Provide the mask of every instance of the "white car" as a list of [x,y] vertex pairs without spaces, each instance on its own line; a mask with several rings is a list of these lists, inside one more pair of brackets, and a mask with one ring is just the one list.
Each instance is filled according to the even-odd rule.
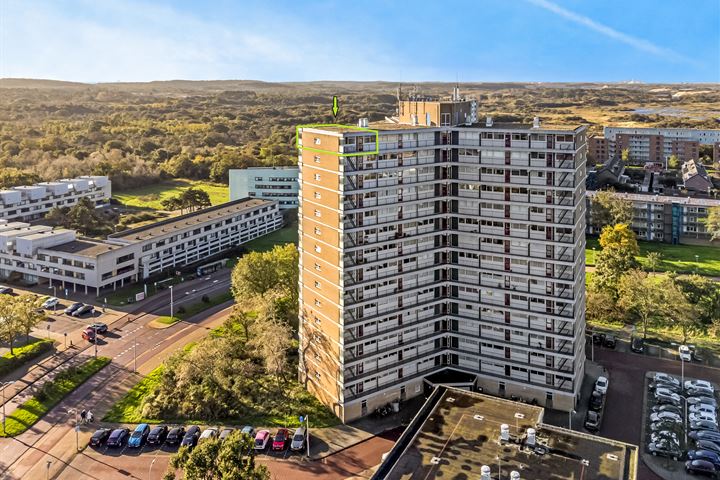
[[688,417],[690,422],[709,421],[717,424],[717,417],[714,413],[710,414],[703,412],[691,412]]
[[656,372],[653,377],[653,381],[656,383],[670,384],[680,388],[680,380],[674,376],[664,373],[660,372]]
[[45,301],[41,306],[43,309],[51,309],[55,307],[59,304],[59,299],[55,297],[51,297],[46,300]]
[[203,431],[199,438],[198,443],[202,442],[209,439],[217,437],[218,431],[216,428],[207,428],[207,429]]
[[677,405],[679,405],[681,401],[681,397],[677,394],[666,388],[657,388],[655,391],[655,398],[657,402],[664,403],[671,403]]
[[716,415],[716,409],[714,406],[706,404],[694,404],[696,405],[691,405],[689,409],[690,413],[705,413],[711,415]]
[[604,395],[607,394],[609,383],[608,379],[603,376],[601,376],[596,380],[594,390]]
[[714,385],[707,381],[703,380],[689,380],[684,382],[684,389],[690,389],[701,388],[710,390],[714,392]]
[[665,421],[679,423],[684,422],[681,416],[673,412],[665,411],[667,412],[652,413],[650,417],[651,422]]
[[681,360],[689,362],[692,361],[692,354],[690,348],[686,345],[680,345],[678,349],[678,353]]
[[680,440],[678,434],[674,432],[667,430],[662,430],[651,433],[650,440],[652,443],[656,443],[662,440],[670,442],[676,444],[679,448]]

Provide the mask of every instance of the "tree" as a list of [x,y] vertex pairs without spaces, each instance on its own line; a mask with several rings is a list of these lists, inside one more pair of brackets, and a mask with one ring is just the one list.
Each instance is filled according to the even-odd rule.
[[687,343],[690,334],[697,331],[702,328],[700,317],[701,313],[699,307],[689,301],[688,295],[685,294],[673,277],[669,276],[665,276],[659,285],[659,289],[662,293],[663,301],[659,306],[663,311],[665,324],[672,327],[680,327],[682,334],[682,343]]
[[677,156],[673,154],[668,159],[668,169],[677,170],[679,167],[679,160]]
[[702,222],[705,223],[705,227],[707,231],[711,236],[711,240],[715,240],[720,239],[720,206],[715,206],[708,209],[708,216]]
[[673,282],[682,292],[690,304],[696,306],[698,310],[698,319],[703,326],[708,326],[720,319],[720,284],[710,278],[694,274],[692,275],[672,276]]
[[621,153],[621,157],[622,161],[627,163],[630,159],[629,149],[623,149]]
[[662,318],[664,297],[661,291],[653,281],[646,273],[640,270],[630,270],[620,278],[617,288],[618,294],[618,305],[636,318],[641,323],[643,331],[643,338],[647,338],[647,330],[650,324],[654,323]]
[[604,290],[617,299],[617,288],[619,280],[626,272],[638,268],[639,264],[635,257],[640,251],[633,231],[625,223],[616,225],[607,226],[603,229],[600,239],[601,250],[596,256],[596,269],[594,277],[594,283],[599,289]]
[[288,298],[288,302],[298,304],[298,278],[299,272],[297,247],[293,244],[287,244],[283,246],[276,246],[269,252],[252,252],[244,255],[233,269],[231,281],[233,294],[238,303],[244,303],[256,296],[263,296],[268,292],[279,288]]
[[41,303],[40,298],[32,294],[24,294],[14,298],[18,327],[25,333],[27,344],[29,341],[30,332],[41,322],[47,318],[41,309]]
[[15,297],[7,295],[0,295],[0,339],[5,342],[10,350],[10,354],[14,355],[14,343],[22,328],[19,322],[19,318],[17,314]]
[[263,298],[265,306],[251,326],[251,333],[248,345],[256,351],[262,359],[266,373],[275,376],[277,381],[284,380],[288,369],[288,353],[293,344],[293,331],[289,324],[277,317],[276,298],[282,296],[281,292],[276,291],[271,295],[267,295]]
[[659,252],[651,252],[647,254],[646,259],[649,268],[652,274],[655,273],[662,260],[662,254]]
[[588,288],[586,291],[586,319],[591,322],[613,321],[617,316],[617,307],[615,299],[606,291],[596,288]]
[[618,195],[613,189],[604,191],[598,191],[592,196],[591,209],[591,218],[593,227],[597,230],[601,230],[604,226],[620,224],[629,224],[633,221],[633,202]]

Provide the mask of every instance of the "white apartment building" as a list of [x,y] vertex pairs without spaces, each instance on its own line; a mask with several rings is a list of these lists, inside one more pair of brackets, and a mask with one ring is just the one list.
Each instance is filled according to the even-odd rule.
[[[421,394],[428,382],[450,382],[505,396],[515,395],[566,411],[575,407],[584,373],[584,284],[586,128],[494,124],[490,118],[483,124],[473,123],[426,127],[398,119],[368,125],[370,130],[335,127],[307,127],[300,130],[300,246],[301,375],[310,390],[345,422],[368,414],[379,406]],[[427,125],[435,125],[434,116],[463,119],[470,102],[457,100],[430,102]]]
[[72,179],[63,179],[53,182],[43,182],[28,186],[20,186],[5,190],[0,190],[0,218],[24,221],[32,220],[44,217],[50,210],[56,207],[72,207],[82,198],[87,198],[96,206],[107,204],[111,196],[111,183],[107,176],[83,176]]
[[0,279],[12,279],[31,283],[46,283],[74,291],[80,290],[86,293],[93,288],[98,296],[103,289],[116,289],[129,283],[142,281],[162,272],[197,263],[282,227],[282,216],[276,202],[245,198],[201,210],[112,235],[105,241],[77,238],[75,231],[39,226],[32,227],[18,222],[0,224]]
[[281,209],[298,208],[298,167],[253,167],[245,169],[230,169],[229,174],[230,200],[248,197],[277,201]]

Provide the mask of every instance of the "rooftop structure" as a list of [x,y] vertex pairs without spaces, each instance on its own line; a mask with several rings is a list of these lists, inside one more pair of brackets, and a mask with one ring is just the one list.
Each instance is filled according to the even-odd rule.
[[682,164],[681,172],[684,186],[690,191],[694,191],[698,192],[707,193],[713,188],[713,184],[703,164],[697,160],[691,159]]
[[283,167],[255,167],[243,169],[229,169],[230,200],[247,197],[278,201],[281,209],[298,208],[298,192],[299,188],[298,179],[299,169],[295,166],[287,166]]
[[[574,480],[581,479],[634,480],[637,476],[638,450],[636,446],[543,423],[543,408],[448,387],[438,386],[390,452],[372,480],[405,480],[430,478],[513,479],[512,472],[519,474],[516,478],[524,480]],[[484,478],[483,473],[492,473]]]

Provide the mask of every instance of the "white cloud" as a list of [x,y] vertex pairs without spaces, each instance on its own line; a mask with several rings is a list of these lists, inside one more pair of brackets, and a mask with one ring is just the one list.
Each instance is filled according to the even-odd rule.
[[629,35],[614,29],[608,26],[595,21],[588,17],[568,10],[548,0],[526,0],[530,3],[556,14],[561,17],[588,28],[605,36],[623,43],[636,49],[642,51],[674,61],[682,61],[692,63],[694,62],[672,50],[657,45],[647,40]]
[[285,18],[273,11],[271,21],[249,19],[240,25],[232,25],[206,20],[170,7],[153,5],[133,0],[74,1],[71,10],[66,2],[44,1],[0,0],[0,77],[26,77],[98,82],[111,81],[140,81],[174,79],[232,79],[299,80],[336,79],[370,80],[397,78],[401,76],[420,78],[437,78],[435,71],[403,67],[385,46],[373,45],[373,41],[364,41],[360,46],[352,37],[328,39],[329,35],[319,35],[318,29],[289,16]]

